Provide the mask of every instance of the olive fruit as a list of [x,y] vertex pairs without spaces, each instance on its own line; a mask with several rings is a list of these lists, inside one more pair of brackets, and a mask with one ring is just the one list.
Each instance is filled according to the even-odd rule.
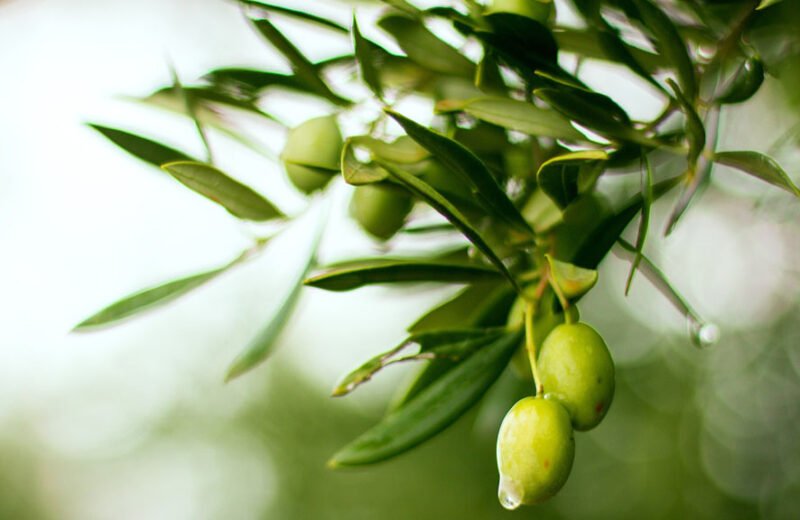
[[543,24],[547,24],[555,19],[555,10],[552,0],[493,0],[487,14],[502,12],[512,13],[531,18]]
[[340,168],[340,159],[343,143],[340,131],[334,116],[325,116],[311,119],[290,130],[286,143],[280,157],[289,178],[293,185],[305,193],[310,193],[324,187],[333,178]]
[[545,392],[562,403],[569,413],[574,429],[581,431],[588,430],[596,426],[602,420],[611,404],[615,386],[613,361],[604,340],[593,328],[583,323],[559,325],[552,330],[542,345],[538,358],[538,367]]
[[567,480],[572,467],[575,449],[574,438],[569,416],[564,407],[555,400],[538,397],[526,397],[516,403],[505,416],[500,427],[497,444],[497,460],[500,477],[498,496],[502,505],[508,509],[514,509],[520,505],[540,503],[556,494]]
[[362,228],[375,237],[381,240],[388,240],[402,227],[413,206],[413,201],[411,195],[401,188],[390,185],[366,184],[355,188],[350,204],[350,214],[359,224]]

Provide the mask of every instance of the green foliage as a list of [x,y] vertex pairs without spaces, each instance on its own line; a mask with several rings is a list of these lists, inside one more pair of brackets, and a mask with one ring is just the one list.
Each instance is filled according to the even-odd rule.
[[[388,365],[411,360],[426,363],[415,380],[400,392],[385,419],[334,455],[331,466],[366,465],[402,454],[447,427],[476,403],[502,373],[526,333],[525,349],[538,394],[557,384],[537,375],[537,348],[550,331],[579,326],[575,303],[596,285],[598,267],[612,249],[632,262],[625,293],[638,270],[686,317],[696,342],[705,323],[644,253],[654,203],[680,188],[665,230],[671,232],[715,175],[723,183],[728,173],[714,164],[735,168],[799,197],[800,189],[774,158],[752,150],[716,150],[721,112],[745,106],[781,64],[763,37],[786,2],[729,0],[722,11],[708,2],[632,0],[582,0],[573,2],[586,28],[556,27],[550,4],[455,2],[422,10],[406,0],[383,0],[376,27],[404,53],[398,56],[364,35],[354,16],[349,28],[312,11],[247,0],[240,0],[256,31],[286,60],[293,73],[228,67],[211,70],[194,85],[171,85],[157,91],[147,100],[191,117],[201,131],[206,126],[248,143],[247,137],[223,116],[238,110],[258,115],[262,124],[276,124],[259,106],[277,87],[297,91],[325,103],[328,112],[290,129],[280,158],[289,180],[306,196],[326,197],[335,183],[354,186],[350,215],[372,236],[390,245],[398,232],[410,241],[432,239],[431,231],[462,235],[464,245],[450,256],[432,253],[400,258],[385,254],[330,266],[313,274],[319,237],[276,313],[227,370],[229,380],[259,365],[271,352],[304,286],[344,292],[368,285],[433,282],[463,286],[453,298],[427,311],[409,327],[410,336],[396,347],[367,361],[339,382],[333,395],[346,395]],[[284,228],[293,220],[260,194],[217,169],[157,141],[105,126],[89,125],[133,156],[163,169],[180,182],[244,220],[271,221]],[[612,63],[648,84],[663,108],[658,116],[643,122],[614,92],[613,84],[593,89],[579,67],[586,58]],[[140,292],[107,307],[75,328],[108,324],[179,296],[215,277],[228,266]],[[352,53],[314,63],[280,29],[286,18],[321,27],[352,45]],[[430,124],[401,115],[397,103],[422,99],[435,109]],[[541,493],[520,502],[537,502],[559,489],[569,469]],[[639,214],[635,245],[622,237]],[[408,223],[426,212],[438,221],[418,227]],[[336,79],[330,69],[350,67],[349,79]],[[347,92],[368,92],[364,99],[348,99]],[[577,59],[574,69],[561,57],[569,53]],[[366,110],[377,98],[384,110]],[[446,35],[438,33],[443,24],[453,29]],[[580,420],[578,430],[596,425]],[[598,371],[589,366],[586,382]],[[476,64],[472,50],[483,53]]]

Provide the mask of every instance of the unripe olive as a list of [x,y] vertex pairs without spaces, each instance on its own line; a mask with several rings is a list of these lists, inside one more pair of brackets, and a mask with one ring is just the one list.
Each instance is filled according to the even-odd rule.
[[343,143],[341,134],[334,116],[325,116],[308,120],[291,130],[288,135],[286,143],[280,157],[290,180],[297,188],[306,193],[310,193],[324,187],[340,169],[340,157]]
[[569,415],[561,404],[554,400],[537,397],[526,397],[516,403],[505,416],[500,427],[497,444],[497,459],[500,481],[498,496],[502,505],[508,509],[514,509],[520,505],[540,503],[556,494],[566,482],[573,464],[575,445]]
[[513,13],[531,18],[543,24],[547,24],[555,19],[555,9],[552,0],[493,0],[486,14],[501,12]]
[[369,184],[356,187],[350,205],[350,214],[360,225],[366,231],[377,238],[383,240],[388,240],[402,227],[413,206],[413,201],[411,195],[401,188],[387,185]]
[[569,413],[574,429],[581,431],[589,430],[599,424],[607,412],[613,399],[615,384],[615,370],[613,361],[606,345],[601,336],[591,327],[582,323],[560,325],[554,328],[543,343],[538,359],[538,366],[545,392],[562,403]]

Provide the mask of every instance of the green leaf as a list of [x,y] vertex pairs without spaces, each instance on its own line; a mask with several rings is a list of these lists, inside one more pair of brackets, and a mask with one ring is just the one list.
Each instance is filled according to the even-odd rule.
[[303,281],[316,264],[318,251],[324,229],[325,220],[328,212],[322,212],[322,219],[313,238],[307,260],[301,268],[288,293],[280,306],[267,323],[247,346],[233,361],[228,368],[225,378],[225,382],[229,382],[264,362],[272,352],[275,345],[291,316],[299,300],[303,286]]
[[274,206],[266,199],[250,188],[231,178],[219,170],[207,164],[189,161],[180,161],[165,164],[161,167],[187,187],[222,206],[233,215],[242,219],[257,221],[264,221],[283,217],[283,213]]
[[355,149],[360,143],[356,140],[350,138],[345,141],[343,146],[342,155],[341,169],[343,177],[347,183],[355,186],[373,183],[383,181],[388,177],[388,173],[383,169],[371,163],[367,164],[358,160],[355,154]]
[[783,1],[784,0],[761,0],[759,4],[756,9],[761,10]]
[[504,275],[515,289],[520,290],[519,286],[515,279],[503,262],[491,248],[478,230],[472,226],[464,215],[452,204],[428,184],[408,173],[387,163],[378,161],[379,165],[383,167],[393,178],[431,206],[449,221],[486,256],[489,261]]
[[637,236],[636,247],[636,255],[631,265],[631,269],[626,282],[625,293],[626,297],[629,292],[635,274],[643,258],[643,250],[649,228],[650,216],[650,212],[654,197],[653,190],[653,172],[647,155],[642,155],[643,168],[642,205],[641,214]]
[[[380,370],[391,364],[415,360],[447,359],[454,362],[459,361],[473,353],[479,348],[497,339],[507,331],[503,327],[494,329],[468,329],[446,330],[413,334],[391,350],[374,357],[346,376],[337,384],[332,393],[334,397],[344,396],[371,379]],[[408,350],[411,345],[418,345],[417,351],[410,354],[400,355]]]
[[380,79],[380,69],[382,58],[388,53],[377,45],[363,36],[360,31],[355,16],[353,18],[352,32],[354,41],[355,55],[364,81],[370,89],[379,99],[383,99],[383,88]]
[[89,123],[88,126],[99,132],[112,142],[130,154],[139,159],[158,167],[169,162],[185,160],[193,160],[191,157],[179,151],[157,142],[125,131],[92,123]]
[[793,182],[789,176],[774,159],[768,156],[757,152],[749,151],[729,151],[715,153],[713,159],[717,163],[735,168],[785,190],[794,195],[800,197],[800,190]]
[[685,127],[689,142],[689,151],[687,159],[691,167],[693,168],[704,148],[706,141],[706,134],[703,122],[697,113],[693,105],[673,80],[668,77],[667,82],[675,93],[680,108],[686,118]]
[[391,283],[414,282],[468,283],[499,278],[500,274],[495,269],[474,265],[412,260],[402,261],[391,261],[379,260],[372,262],[365,262],[360,265],[347,266],[332,269],[307,279],[304,283],[310,286],[332,291],[347,291],[367,285]]
[[262,36],[266,39],[280,52],[285,56],[298,80],[306,84],[313,92],[337,105],[342,106],[350,105],[351,101],[339,96],[332,91],[319,75],[316,67],[269,21],[265,19],[256,19],[251,21]]
[[462,111],[481,120],[512,130],[518,131],[529,135],[574,141],[586,141],[585,137],[572,126],[569,121],[556,111],[541,108],[531,103],[502,97],[473,98],[465,101],[447,100],[437,103],[436,110],[442,112]]
[[420,20],[408,16],[397,14],[390,14],[378,20],[378,25],[393,37],[401,48],[411,60],[423,67],[442,74],[467,77],[473,77],[475,65],[454,48],[441,40],[427,29]]
[[364,465],[381,461],[403,453],[428,439],[447,427],[479,400],[504,369],[521,340],[521,332],[516,332],[505,336],[480,349],[419,393],[416,397],[388,415],[378,424],[336,453],[328,464],[332,467]]
[[304,10],[300,11],[285,7],[266,3],[254,0],[239,0],[240,3],[258,8],[266,11],[283,15],[326,27],[335,31],[345,33],[349,32],[348,28],[330,19],[315,15]]
[[557,44],[552,34],[546,26],[528,17],[505,12],[498,12],[484,16],[492,31],[477,30],[476,35],[500,57],[526,79],[530,79],[534,71],[541,69],[554,72],[560,71],[557,63],[558,51]]
[[183,278],[171,281],[161,285],[146,289],[126,297],[106,307],[75,326],[73,330],[77,332],[81,332],[98,327],[108,325],[167,303],[187,293],[211,280],[233,265],[232,263],[223,267]]
[[[622,62],[622,56],[614,49],[608,49],[601,41],[601,37],[594,31],[565,28],[559,28],[559,30],[553,33],[560,49],[564,52],[568,52],[581,57],[616,62]],[[662,56],[622,43],[635,62],[641,65],[647,74],[654,74],[658,69],[666,67]]]
[[611,26],[601,17],[599,17],[601,26],[597,29],[598,39],[605,52],[613,61],[617,61],[625,65],[628,69],[648,82],[654,87],[662,92],[667,93],[664,88],[653,76],[651,72],[640,64],[630,47],[624,43],[616,29]]
[[689,55],[687,47],[677,29],[669,17],[658,7],[648,0],[632,0],[638,11],[641,20],[652,36],[651,41],[660,54],[670,63],[675,70],[681,89],[689,100],[694,100],[697,95],[697,86],[694,65]]
[[557,260],[549,255],[545,255],[550,268],[550,275],[561,293],[569,300],[574,300],[579,298],[589,292],[594,286],[598,279],[598,274],[596,270],[583,268],[570,263]]
[[722,104],[730,104],[739,103],[748,100],[757,92],[764,80],[764,67],[762,61],[755,57],[750,57],[743,62],[734,75],[732,80],[723,93],[718,97],[717,101]]
[[552,158],[542,164],[537,174],[537,181],[541,189],[562,209],[569,205],[580,195],[592,189],[597,179],[604,170],[608,155],[602,150],[587,150],[586,151],[572,152]]
[[472,191],[484,205],[488,209],[496,216],[522,232],[532,233],[531,229],[484,163],[468,149],[456,141],[423,126],[394,111],[386,110],[389,115],[402,126],[409,136],[426,149],[446,167],[454,172],[467,184],[471,186]]

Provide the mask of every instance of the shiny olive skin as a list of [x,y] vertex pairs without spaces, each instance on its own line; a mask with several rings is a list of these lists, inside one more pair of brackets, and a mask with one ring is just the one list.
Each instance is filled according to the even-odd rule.
[[498,434],[497,449],[497,459],[500,481],[498,496],[502,505],[510,510],[522,504],[535,504],[543,502],[557,493],[567,480],[573,464],[575,449],[574,436],[568,413],[558,401],[539,397],[526,397],[516,403],[509,411],[503,420]]
[[604,340],[592,327],[583,323],[562,324],[554,328],[543,343],[538,359],[538,368],[541,375],[541,382],[545,392],[562,403],[569,413],[574,428],[579,431],[585,431],[596,427],[606,414],[613,400],[615,384],[615,370],[613,361]]
[[286,170],[288,177],[294,186],[305,193],[310,193],[324,187],[333,178],[340,168],[340,159],[343,142],[342,137],[334,115],[310,119],[290,130],[283,150],[280,157]]
[[413,199],[409,193],[398,187],[372,184],[355,187],[350,206],[350,213],[363,229],[376,238],[384,241],[394,236],[403,225],[413,206]]
[[551,22],[555,19],[555,12],[554,3],[550,0],[493,0],[486,14],[502,12],[510,13],[528,17],[537,21],[543,24],[547,24]]

